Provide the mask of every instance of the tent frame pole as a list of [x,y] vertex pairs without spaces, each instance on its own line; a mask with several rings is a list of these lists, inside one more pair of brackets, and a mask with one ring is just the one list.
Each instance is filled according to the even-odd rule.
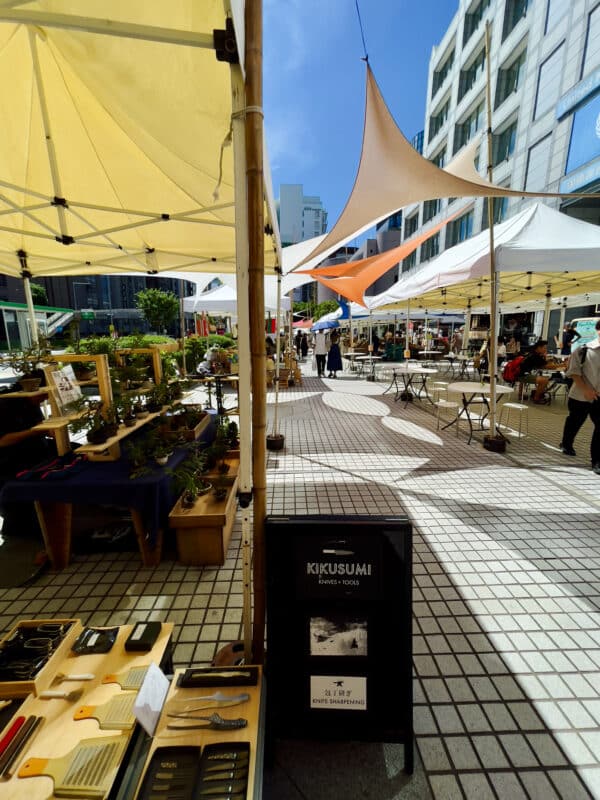
[[[488,365],[490,385],[490,391],[489,436],[484,437],[484,448],[500,452],[504,452],[506,448],[506,440],[501,434],[497,433],[496,422],[497,353],[498,329],[498,274],[496,270],[494,235],[494,197],[488,197],[488,215],[490,266],[490,323],[488,357]],[[491,87],[490,43],[490,24],[487,20],[485,32],[486,72],[487,128],[487,169],[489,183],[493,182],[493,149],[492,126]]]

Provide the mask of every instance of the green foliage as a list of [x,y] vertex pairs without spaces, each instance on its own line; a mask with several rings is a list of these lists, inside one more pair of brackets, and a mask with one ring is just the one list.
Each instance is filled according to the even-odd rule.
[[48,300],[46,290],[43,285],[32,282],[30,282],[30,287],[33,301],[35,305],[48,305]]
[[136,306],[153,329],[164,332],[168,325],[178,318],[179,310],[179,301],[175,294],[157,289],[146,289],[137,293],[136,298]]
[[320,319],[321,317],[338,309],[339,305],[336,301],[332,300],[327,300],[321,303],[320,303],[314,307],[313,317],[314,321]]

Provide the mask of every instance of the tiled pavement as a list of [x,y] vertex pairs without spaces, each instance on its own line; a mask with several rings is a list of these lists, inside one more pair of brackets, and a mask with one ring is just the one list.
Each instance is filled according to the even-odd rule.
[[[530,436],[510,443],[507,456],[486,452],[476,439],[468,446],[464,432],[435,431],[435,418],[416,402],[405,407],[383,392],[386,385],[348,378],[321,380],[308,376],[302,386],[280,393],[280,426],[286,437],[286,450],[268,456],[269,511],[276,513],[407,513],[414,525],[414,627],[415,721],[418,747],[433,796],[441,800],[487,798],[600,798],[600,479],[590,471],[585,453],[589,447],[589,421],[576,442],[578,458],[565,458],[557,449],[565,411],[562,403],[530,408]],[[0,591],[0,630],[8,629],[16,619],[31,616],[75,615],[92,624],[122,623],[140,619],[168,619],[176,622],[176,665],[209,662],[217,647],[239,636],[241,613],[240,529],[237,525],[223,569],[186,569],[167,559],[155,570],[141,569],[136,553],[81,557],[64,573],[46,575],[28,589]]]

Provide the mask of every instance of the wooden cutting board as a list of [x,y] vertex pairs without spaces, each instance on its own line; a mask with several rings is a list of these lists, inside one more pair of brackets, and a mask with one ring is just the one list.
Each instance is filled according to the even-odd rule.
[[127,731],[132,729],[136,720],[133,710],[134,703],[138,692],[124,692],[113,697],[107,702],[99,706],[84,705],[79,708],[74,715],[73,720],[81,720],[94,718],[98,720],[100,729],[105,730],[120,730]]
[[135,690],[140,689],[149,666],[142,666],[140,667],[133,667],[120,673],[114,674],[107,674],[102,679],[102,684],[116,683],[120,685],[123,690]]
[[52,777],[54,781],[54,793],[55,797],[78,798],[88,798],[92,800],[104,800],[108,793],[118,770],[122,758],[129,740],[128,736],[114,736],[110,737],[82,740],[74,749],[61,758],[53,759],[29,758],[21,767],[18,773],[19,778],[46,776]]

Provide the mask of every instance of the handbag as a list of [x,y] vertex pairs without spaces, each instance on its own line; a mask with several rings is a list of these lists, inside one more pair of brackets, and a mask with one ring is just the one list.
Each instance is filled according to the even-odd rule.
[[313,355],[312,360],[311,366],[313,371],[314,371],[318,368],[317,367],[316,355]]

